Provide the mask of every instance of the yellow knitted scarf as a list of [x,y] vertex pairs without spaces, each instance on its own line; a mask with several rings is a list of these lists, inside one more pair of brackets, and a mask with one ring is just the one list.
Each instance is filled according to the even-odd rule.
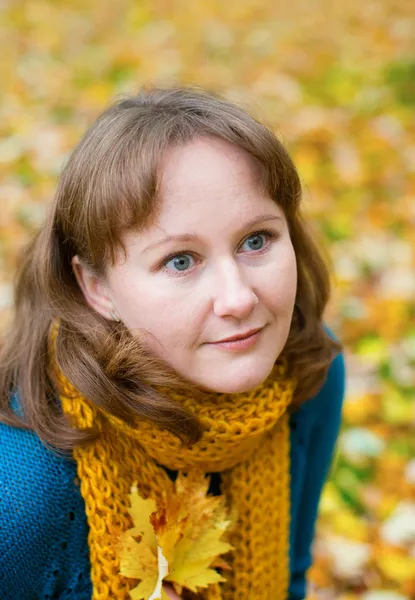
[[176,436],[143,419],[131,426],[100,410],[74,388],[59,368],[55,366],[62,393],[60,397],[63,410],[79,428],[97,426],[101,434],[98,440],[74,451],[88,522],[93,600],[130,600],[129,592],[138,582],[120,575],[120,565],[115,546],[120,532],[131,528],[132,522],[128,509],[128,498],[133,482],[138,482],[138,490],[143,497],[160,498],[163,490],[169,490],[172,483],[162,464],[170,469],[185,471],[197,467],[206,473],[217,471],[221,473],[221,493],[225,496],[228,508],[236,509],[237,522],[228,539],[235,549],[226,558],[232,570],[222,572],[227,582],[211,585],[197,597],[207,600],[286,600],[289,580],[290,471],[289,466],[290,445],[288,409],[296,382],[285,377],[286,364],[278,361],[266,381],[252,392],[235,394],[212,393],[202,405],[193,398],[171,391],[170,396],[197,415],[206,429],[201,439],[190,448],[182,445]]

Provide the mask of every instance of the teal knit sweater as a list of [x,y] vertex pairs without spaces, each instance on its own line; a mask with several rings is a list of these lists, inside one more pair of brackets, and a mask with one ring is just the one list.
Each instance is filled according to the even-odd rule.
[[[92,592],[87,538],[88,526],[76,472],[76,464],[72,459],[59,456],[47,449],[34,433],[0,424],[0,600],[90,600]],[[345,368],[343,355],[338,355],[332,363],[325,384],[317,395],[305,403],[290,419],[291,463],[290,582],[288,600],[302,600],[306,594],[306,573],[312,563],[312,545],[320,496],[331,466],[341,421],[341,416],[345,387]],[[218,475],[212,479],[211,493],[218,492]]]

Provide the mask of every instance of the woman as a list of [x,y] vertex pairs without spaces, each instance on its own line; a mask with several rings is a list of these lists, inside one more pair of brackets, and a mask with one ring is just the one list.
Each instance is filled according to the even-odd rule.
[[191,88],[147,89],[110,107],[93,124],[74,151],[64,169],[46,222],[24,251],[16,283],[15,318],[1,345],[1,419],[0,479],[2,486],[0,561],[0,598],[35,598],[85,599],[129,598],[138,580],[123,575],[117,541],[132,525],[129,509],[130,486],[136,484],[141,497],[159,501],[180,473],[200,471],[210,478],[209,493],[224,496],[228,512],[237,515],[227,538],[233,549],[225,555],[229,568],[215,567],[222,580],[193,592],[165,583],[167,597],[250,599],[304,598],[319,498],[330,467],[340,424],[344,387],[344,363],[340,345],[322,320],[330,289],[329,272],[301,214],[301,185],[293,162],[275,135],[241,108],[211,94]]

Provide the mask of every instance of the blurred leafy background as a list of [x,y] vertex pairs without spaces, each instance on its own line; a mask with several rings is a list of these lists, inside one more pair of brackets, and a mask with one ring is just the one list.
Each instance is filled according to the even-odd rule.
[[415,598],[415,127],[415,10],[412,0],[355,1],[205,0],[88,0],[12,0],[0,2],[1,92],[0,117],[0,323],[7,321],[13,294],[11,285],[19,250],[42,221],[54,192],[59,171],[85,129],[116,95],[136,92],[141,84],[193,83],[211,88],[244,105],[273,127],[290,151],[298,167],[304,187],[304,205],[333,264],[333,295],[325,319],[345,344],[348,375],[343,424],[332,469],[321,500],[308,593],[309,600],[401,600]]

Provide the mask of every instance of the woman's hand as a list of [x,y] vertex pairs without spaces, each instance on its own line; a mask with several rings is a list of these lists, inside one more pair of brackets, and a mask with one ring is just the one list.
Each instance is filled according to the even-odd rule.
[[172,586],[163,583],[163,589],[168,596],[172,600],[182,600],[181,596],[177,595]]

